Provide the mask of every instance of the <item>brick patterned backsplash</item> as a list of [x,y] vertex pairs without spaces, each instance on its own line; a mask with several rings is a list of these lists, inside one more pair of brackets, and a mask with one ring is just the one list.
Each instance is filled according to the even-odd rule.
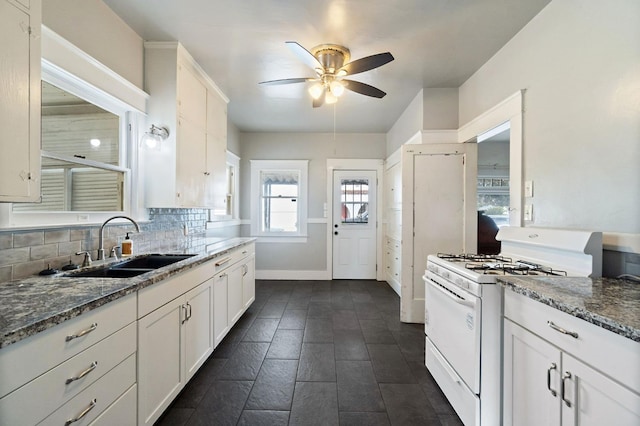
[[[90,251],[93,260],[97,255],[100,225],[76,225],[72,226],[33,228],[26,230],[0,230],[0,283],[23,278],[36,274],[48,266],[58,269],[71,262],[79,265],[84,257],[74,254],[80,251]],[[141,233],[136,233],[133,224],[109,222],[104,232],[104,243],[105,255],[108,256],[111,248],[120,244],[128,231],[133,242],[134,253],[147,252],[179,252],[198,251],[205,244],[207,209],[180,209],[174,208],[166,209],[154,208],[149,210],[149,221],[140,222]],[[185,236],[185,224],[187,233]]]

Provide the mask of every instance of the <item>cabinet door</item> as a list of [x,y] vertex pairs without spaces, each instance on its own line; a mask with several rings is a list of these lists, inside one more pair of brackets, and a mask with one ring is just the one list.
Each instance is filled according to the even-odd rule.
[[189,70],[189,66],[182,63],[178,63],[177,82],[177,90],[178,112],[179,116],[187,121],[192,125],[202,130],[206,129],[206,114],[207,90],[205,85]]
[[153,424],[180,391],[186,382],[184,364],[184,346],[182,342],[183,336],[181,323],[184,318],[184,297],[179,297],[138,320],[138,399],[139,403],[138,414],[138,425]]
[[244,269],[244,263],[239,263],[230,267],[228,274],[229,275],[228,286],[228,322],[231,328],[244,312],[243,295],[243,288],[242,277]]
[[188,320],[184,323],[185,331],[185,347],[186,370],[187,380],[189,380],[206,360],[213,350],[213,278],[196,287],[186,294],[186,313]]
[[0,126],[1,130],[0,139],[0,202],[24,201],[37,201],[40,195],[40,83],[40,22],[39,18],[40,2],[34,1],[31,10],[32,16],[6,1],[2,0],[0,4],[0,49],[2,56],[0,63]]
[[228,308],[227,304],[228,294],[227,288],[228,284],[228,277],[227,273],[221,273],[214,278],[213,287],[214,309],[214,343],[216,347],[226,335],[230,328],[228,320]]
[[207,206],[216,211],[216,214],[223,215],[226,211],[226,195],[227,189],[226,166],[227,128],[227,109],[226,102],[215,93],[209,91],[207,94],[207,121],[206,125],[207,139],[207,150],[206,154],[207,160]]
[[628,426],[640,425],[640,396],[578,360],[567,354],[563,354],[563,376],[572,375],[565,379],[565,393],[564,397],[567,402],[562,404],[562,425],[593,426],[605,425]]
[[244,261],[244,268],[242,280],[243,294],[243,299],[244,311],[252,304],[255,299],[255,255],[252,255]]
[[504,425],[528,426],[559,425],[561,420],[560,405],[560,382],[561,360],[560,351],[549,343],[505,318],[504,323]]
[[178,125],[178,133],[176,141],[177,147],[177,173],[176,180],[177,202],[179,206],[186,207],[203,207],[204,205],[206,174],[206,135],[203,130],[193,125],[187,121],[180,119]]

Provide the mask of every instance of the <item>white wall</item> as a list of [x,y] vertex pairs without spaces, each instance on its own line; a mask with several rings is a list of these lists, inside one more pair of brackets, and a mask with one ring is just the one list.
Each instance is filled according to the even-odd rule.
[[[240,216],[244,222],[251,218],[250,205],[250,160],[270,160],[274,159],[289,160],[309,160],[309,192],[308,215],[312,222],[308,225],[309,236],[306,243],[257,243],[256,248],[256,269],[260,271],[286,270],[293,271],[310,271],[310,275],[303,272],[297,278],[314,278],[313,272],[326,272],[326,224],[324,216],[324,207],[326,202],[327,168],[326,160],[330,158],[361,159],[384,159],[386,155],[386,134],[336,134],[334,139],[333,133],[240,133],[241,176],[240,181]],[[249,235],[249,225],[243,225],[243,235]]]
[[415,135],[418,131],[422,130],[424,115],[423,103],[424,103],[423,97],[424,91],[420,90],[416,96],[409,104],[405,110],[400,116],[386,135],[386,157],[395,151],[410,138]]
[[526,89],[524,100],[524,141],[523,160],[524,180],[534,180],[534,226],[590,229],[613,232],[640,233],[640,81],[640,0],[554,0],[459,89],[459,121],[461,126],[520,89]]
[[423,118],[421,130],[454,130],[458,128],[458,98],[459,96],[457,88],[423,88]]
[[228,120],[227,125],[227,150],[235,154],[236,155],[240,156],[240,132],[235,124]]
[[143,40],[118,16],[100,0],[44,0],[42,4],[43,10],[43,24],[139,88],[143,89]]

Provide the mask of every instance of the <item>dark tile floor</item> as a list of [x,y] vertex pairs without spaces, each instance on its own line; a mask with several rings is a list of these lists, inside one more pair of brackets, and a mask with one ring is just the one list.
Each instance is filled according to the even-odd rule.
[[157,423],[162,426],[177,425],[456,425],[462,424],[424,366],[424,341],[423,326],[419,324],[404,324],[399,321],[399,297],[386,283],[373,281],[258,281],[256,285],[256,300]]

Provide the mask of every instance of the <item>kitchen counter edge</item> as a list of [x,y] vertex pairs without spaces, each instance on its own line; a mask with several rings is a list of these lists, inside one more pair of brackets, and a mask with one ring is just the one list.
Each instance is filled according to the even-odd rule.
[[631,280],[612,278],[554,277],[500,277],[496,280],[504,288],[525,296],[595,325],[640,343],[640,284]]
[[[205,250],[190,258],[136,277],[126,278],[76,278],[59,274],[52,276],[36,276],[3,284],[0,284],[0,299],[3,305],[0,309],[0,349],[22,340],[130,294],[205,263],[241,247],[255,242],[256,238],[242,238],[238,237],[207,245]],[[70,293],[70,289],[79,292],[66,300],[56,300],[55,295]],[[32,306],[24,306],[30,303],[29,291],[40,292],[41,298],[33,297]],[[40,306],[45,298],[51,302],[51,308]]]

